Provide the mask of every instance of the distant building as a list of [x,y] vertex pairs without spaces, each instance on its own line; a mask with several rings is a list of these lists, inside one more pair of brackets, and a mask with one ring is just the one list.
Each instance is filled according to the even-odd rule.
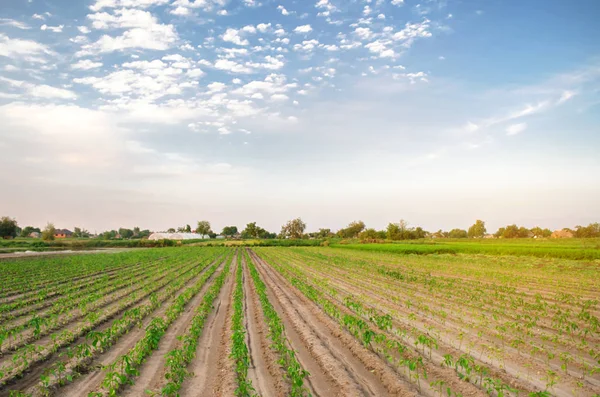
[[41,237],[41,233],[37,232],[31,232],[28,236],[28,237],[33,238],[39,238]]
[[66,229],[56,229],[54,235],[55,238],[68,238],[72,237],[72,233],[73,234],[70,230]]
[[203,239],[207,239],[211,238],[207,235],[205,235],[194,233],[164,233],[158,232],[160,233],[154,233],[149,236],[148,240],[182,240]]
[[485,237],[483,238],[488,239],[492,239],[496,237],[492,234],[487,234],[483,236]]
[[574,235],[571,231],[563,229],[564,230],[558,230],[554,231],[551,235],[551,238],[572,238],[575,236]]

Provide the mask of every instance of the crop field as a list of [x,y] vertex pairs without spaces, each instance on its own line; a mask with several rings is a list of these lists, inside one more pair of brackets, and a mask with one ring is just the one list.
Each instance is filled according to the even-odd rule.
[[575,254],[541,257],[536,254],[505,255],[395,252],[391,249],[312,247],[176,247],[93,254],[0,260],[0,396],[450,396],[598,396],[600,392],[600,260],[576,258]]

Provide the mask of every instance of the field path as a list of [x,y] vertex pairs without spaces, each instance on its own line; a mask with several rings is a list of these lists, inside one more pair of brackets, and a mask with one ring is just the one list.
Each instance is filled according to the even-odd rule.
[[246,265],[244,256],[242,260],[244,268],[243,276],[244,280],[244,307],[245,311],[244,318],[245,326],[247,330],[246,336],[250,359],[250,364],[248,372],[248,376],[258,394],[263,397],[279,396],[283,397],[289,394],[289,388],[283,377],[284,373],[277,362],[277,356],[270,346],[270,341],[267,336],[268,331],[265,322],[266,320],[259,305],[257,294],[252,286],[252,279]]
[[[231,321],[233,310],[233,296],[235,277],[230,275],[226,284],[221,290],[219,295],[214,304],[214,310],[207,318],[203,332],[199,340],[195,358],[187,368],[193,374],[190,378],[185,380],[180,391],[181,396],[233,396],[236,387],[233,360],[229,357],[231,353]],[[231,266],[231,271],[235,273],[235,266]],[[236,260],[235,255],[232,261]]]

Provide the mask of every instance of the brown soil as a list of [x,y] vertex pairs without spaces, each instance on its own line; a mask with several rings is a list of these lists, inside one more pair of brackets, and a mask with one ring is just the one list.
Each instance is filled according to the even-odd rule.
[[[390,395],[407,396],[415,395],[410,386],[400,380],[398,376],[374,354],[360,345],[349,335],[341,331],[339,326],[330,319],[313,303],[307,299],[265,263],[253,255],[260,273],[291,321],[294,328],[300,335],[311,354],[319,364],[322,371],[328,373],[337,385],[335,395],[352,396],[386,396]],[[317,391],[318,395],[327,395]]]
[[[222,289],[218,298],[214,305],[215,309],[207,319],[204,330],[199,341],[195,359],[190,364],[188,369],[193,375],[184,382],[180,391],[181,396],[233,396],[236,386],[233,360],[230,358],[231,350],[231,320],[233,312],[233,295],[235,278],[231,276]],[[236,271],[234,266],[231,271]]]
[[275,353],[271,348],[267,335],[268,331],[265,325],[265,321],[255,290],[251,287],[252,281],[244,258],[243,260],[244,270],[243,274],[244,282],[244,295],[245,299],[244,304],[245,311],[244,316],[244,320],[247,331],[246,335],[250,358],[251,363],[249,368],[248,375],[257,393],[261,396],[265,397],[276,396],[281,397],[289,394],[289,386],[284,380],[284,373],[277,362],[277,357]]

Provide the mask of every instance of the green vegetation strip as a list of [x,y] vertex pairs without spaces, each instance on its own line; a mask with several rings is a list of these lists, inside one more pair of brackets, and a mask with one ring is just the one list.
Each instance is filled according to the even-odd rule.
[[309,395],[308,391],[304,386],[304,379],[310,374],[302,368],[296,357],[294,350],[288,348],[288,343],[285,336],[283,323],[268,298],[266,287],[247,252],[244,251],[248,267],[259,297],[263,312],[267,320],[269,331],[269,336],[273,344],[273,346],[280,356],[279,364],[285,368],[287,376],[291,384],[290,396],[295,397]]
[[546,241],[517,242],[512,240],[495,240],[491,242],[483,241],[476,242],[470,241],[453,241],[449,242],[435,241],[427,241],[373,244],[332,244],[331,247],[338,248],[351,249],[399,254],[429,255],[434,254],[473,254],[496,255],[531,256],[545,258],[557,258],[579,260],[600,260],[600,239],[588,239],[586,240],[576,240],[568,244],[560,242]]
[[196,310],[196,314],[192,320],[192,324],[182,339],[182,347],[171,351],[167,355],[167,360],[165,366],[166,370],[165,377],[169,382],[161,389],[162,396],[177,396],[185,378],[191,374],[187,371],[187,366],[195,356],[198,342],[203,330],[206,319],[213,309],[213,303],[219,294],[226,279],[229,274],[231,263],[232,262],[228,261],[223,271],[211,286],[204,296],[201,304]]
[[244,311],[243,273],[241,261],[242,257],[238,253],[237,258],[236,287],[234,293],[234,312],[232,320],[232,339],[233,343],[231,356],[235,362],[235,370],[238,386],[235,391],[235,396],[242,397],[254,396],[256,393],[251,381],[248,377],[248,368],[250,364],[249,352],[245,337],[246,332],[243,321]]

